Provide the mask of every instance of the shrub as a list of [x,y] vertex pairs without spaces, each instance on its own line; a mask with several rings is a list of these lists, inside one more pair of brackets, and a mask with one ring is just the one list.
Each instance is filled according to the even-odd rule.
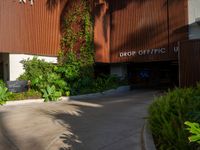
[[124,85],[124,83],[121,83],[120,79],[115,76],[111,75],[100,75],[102,76],[95,78],[97,79],[87,77],[82,79],[79,79],[78,83],[77,81],[76,89],[80,89],[78,90],[77,90],[79,94],[85,94],[89,93],[102,92],[109,89],[116,88],[121,85]]
[[2,87],[6,87],[6,85],[4,81],[2,80],[0,80],[0,86]]
[[48,86],[55,86],[56,90],[57,89],[63,94],[68,91],[69,91],[70,87],[69,86],[61,77],[61,76],[55,73],[51,73],[45,76],[47,77],[45,77],[42,75],[36,78],[31,82],[32,88],[36,90],[41,92],[41,89],[44,89]]
[[0,81],[0,105],[2,105],[6,103],[6,102],[9,98],[9,97],[11,94],[5,86],[4,82],[1,80]]
[[54,101],[58,100],[59,96],[60,98],[62,94],[60,91],[56,91],[56,90],[55,86],[50,86],[52,87],[48,86],[46,88],[41,90],[43,94],[43,98],[45,99],[45,103],[47,101]]
[[[61,75],[55,72],[56,68],[57,68],[56,65],[46,62],[43,60],[41,60],[36,57],[35,57],[32,59],[23,60],[21,63],[23,64],[25,71],[26,72],[22,75],[21,75],[19,79],[28,80],[32,81],[31,82],[31,88],[42,93],[42,90],[40,89],[47,89],[48,85],[50,87],[55,86],[56,89],[60,89],[58,90],[64,94],[68,91],[69,91],[69,87],[64,79],[61,78]],[[15,95],[15,97],[18,96],[23,98],[23,94],[17,94],[19,95]]]
[[56,67],[54,69],[57,74],[60,74],[63,79],[68,82],[72,82],[76,81],[81,77],[83,77],[80,71],[81,65],[81,63],[79,59],[77,58],[76,53],[72,52],[68,52],[66,57],[66,62],[61,65],[59,65]]
[[184,122],[187,120],[191,121],[193,118],[191,114],[200,110],[200,90],[199,88],[195,89],[191,88],[187,88],[183,89],[176,89],[172,91],[170,91],[163,96],[156,98],[156,99],[151,106],[150,105],[149,112],[150,116],[149,117],[150,127],[151,129],[156,142],[156,145],[159,150],[165,150],[169,149],[176,150],[189,150],[196,149],[196,145],[192,143],[188,144],[188,138],[187,140],[188,135],[187,131],[185,129]]
[[188,138],[190,142],[198,142],[196,143],[200,144],[200,124],[198,123],[194,123],[187,121],[186,120],[185,125],[189,126],[187,128],[187,129],[192,135]]
[[[67,58],[64,63],[56,65],[53,65],[43,61],[36,58],[25,60],[22,62],[24,66],[25,70],[25,73],[19,78],[22,79],[26,79],[24,80],[30,79],[31,81],[31,89],[38,91],[44,95],[47,100],[54,100],[54,98],[49,98],[50,93],[48,93],[47,89],[52,89],[55,91],[67,96],[72,95],[92,93],[97,92],[101,92],[108,89],[115,88],[120,85],[121,85],[121,82],[117,77],[113,76],[109,76],[101,75],[100,77],[94,78],[93,73],[92,66],[88,64],[86,65],[82,59],[78,58],[77,54],[75,52],[69,51],[67,54],[66,58]],[[14,95],[12,99],[16,99],[16,97],[19,98],[24,99],[24,95],[22,94],[17,94],[19,95]]]
[[52,73],[54,66],[53,64],[46,62],[43,60],[38,59],[37,57],[33,57],[33,59],[29,59],[29,58],[26,60],[21,61],[21,62],[23,65],[23,67],[25,71],[19,78],[21,80],[28,80],[32,81],[36,78],[42,75],[45,79],[46,77],[49,73]]
[[37,99],[42,97],[41,93],[37,91],[33,90],[28,90],[30,91],[19,93],[13,93],[9,96],[9,100],[18,100],[33,99]]

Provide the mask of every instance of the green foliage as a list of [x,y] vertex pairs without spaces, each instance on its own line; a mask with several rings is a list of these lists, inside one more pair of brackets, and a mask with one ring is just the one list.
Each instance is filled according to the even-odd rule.
[[8,97],[12,94],[9,92],[8,91],[8,90],[5,86],[4,82],[0,80],[0,105],[2,105],[6,103],[6,101],[10,98]]
[[37,99],[42,97],[41,93],[37,91],[33,90],[28,90],[30,91],[19,93],[13,93],[9,96],[9,100],[20,100],[33,99]]
[[85,43],[82,46],[80,50],[82,68],[84,68],[84,71],[82,71],[86,76],[90,75],[93,70],[94,58],[94,50],[93,33],[93,23],[89,8],[89,7],[85,6],[87,5],[87,2],[85,2],[84,5],[85,7],[83,15],[84,14],[83,16],[82,16],[84,24],[84,32],[83,34],[85,39]]
[[2,80],[0,80],[0,86],[2,87],[6,87],[6,85],[4,81]]
[[[63,93],[61,94],[67,96],[72,95],[83,94],[87,93],[100,92],[108,89],[117,87],[119,84],[119,80],[113,77],[108,76],[106,77],[100,77],[96,79],[94,77],[94,67],[93,69],[94,61],[94,54],[93,31],[93,20],[88,0],[80,0],[78,1],[70,1],[69,8],[63,16],[62,21],[62,28],[61,49],[58,55],[58,65],[51,65],[43,61],[41,61],[36,58],[32,60],[25,60],[22,62],[25,69],[25,73],[19,78],[25,80],[31,80],[31,88],[37,91],[39,91],[45,95],[46,99],[51,99],[47,96],[52,94],[47,93],[47,89],[56,89],[54,90]],[[46,91],[46,93],[43,92]]]
[[[72,7],[68,11],[63,19],[63,24],[62,22],[63,27],[61,43],[61,51],[59,54],[59,61],[60,65],[55,68],[55,72],[61,76],[68,84],[69,88],[65,90],[66,95],[70,94],[73,95],[91,92],[95,91],[93,82],[94,82],[93,75],[94,77],[94,71],[93,66],[94,62],[93,29],[93,23],[88,2],[87,0],[81,0],[77,2],[74,0]],[[90,81],[89,86],[84,86],[85,82]]]
[[93,76],[94,53],[93,38],[93,24],[91,15],[87,0],[80,0],[80,2],[79,3],[75,2],[73,3],[72,10],[69,10],[63,21],[63,30],[61,42],[61,51],[59,54],[59,60],[60,64],[64,65],[65,68],[68,68],[66,72],[67,73],[66,75],[68,79],[72,75],[72,71],[78,75],[76,76],[83,76],[81,77]]
[[20,76],[19,79],[22,80],[28,80],[32,81],[36,78],[42,75],[45,79],[47,75],[53,71],[53,67],[55,67],[50,63],[46,62],[43,60],[41,60],[36,57],[32,58],[34,59],[29,59],[21,61],[21,62],[23,65],[23,67],[25,71],[25,73]]
[[[53,89],[54,89],[54,86],[57,89],[59,89],[59,92],[64,93],[67,91],[69,91],[69,88],[66,82],[66,81],[61,78],[60,74],[58,74],[54,71],[56,67],[56,66],[50,63],[43,61],[45,60],[40,60],[35,57],[32,59],[23,60],[21,63],[23,64],[25,71],[25,73],[24,74],[20,76],[20,79],[26,80],[30,80],[31,82],[31,88],[36,91],[38,91],[43,94],[45,89],[49,89],[49,87]],[[21,94],[17,94],[19,95],[14,94],[13,99],[26,97],[23,93]],[[54,98],[50,98],[50,100],[54,100]],[[48,95],[48,92],[47,93]]]
[[66,82],[65,83],[65,79],[64,81],[59,74],[53,73],[48,74],[45,78],[43,75],[40,75],[40,76],[36,78],[31,82],[32,88],[38,91],[41,91],[41,89],[45,89],[48,86],[55,86],[55,88],[60,90],[60,92],[65,93],[67,89],[68,91],[69,89],[69,88]]
[[191,88],[179,89],[177,88],[176,90],[170,91],[163,96],[156,98],[152,105],[150,106],[149,110],[150,118],[149,116],[150,127],[151,129],[156,142],[157,148],[160,150],[191,150],[196,149],[196,145],[191,143],[189,145],[187,141],[188,134],[184,126],[184,122],[187,120],[191,121],[194,118],[191,116],[192,112],[198,112],[200,109],[200,88],[196,88],[196,89]]
[[110,75],[108,76],[102,75],[104,76],[97,78],[94,84],[94,88],[98,91],[103,92],[105,90],[107,90],[113,88],[117,88],[119,86],[119,82],[116,82],[120,80],[115,76]]
[[188,126],[187,129],[192,135],[188,138],[190,142],[198,142],[196,143],[200,144],[200,124],[198,123],[192,123],[188,121],[186,121],[185,124],[186,125]]
[[34,60],[28,59],[30,60],[23,61],[26,62],[26,68],[30,68],[27,71],[26,69],[24,74],[25,74],[27,79],[32,79],[31,82],[31,92],[19,93],[13,93],[10,97],[11,100],[32,98],[32,97],[29,95],[33,93],[33,98],[35,95],[40,98],[42,94],[46,101],[58,100],[58,96],[64,95],[68,96],[73,95],[100,92],[113,88],[115,88],[121,85],[122,85],[120,80],[117,77],[113,76],[108,76],[102,75],[99,77],[95,78],[91,76],[86,73],[84,75],[83,71],[87,70],[89,68],[83,69],[82,62],[77,58],[75,53],[73,52],[69,52],[67,56],[67,59],[65,63],[61,65],[61,64],[57,65],[45,64],[47,63],[42,61],[42,62],[43,66],[47,66],[45,67],[51,66],[49,73],[45,73],[41,70],[37,72],[41,72],[33,75],[29,73],[31,72],[35,69],[35,65],[32,63],[37,64],[41,63],[41,60],[34,58]]
[[80,67],[80,62],[77,58],[74,52],[68,52],[67,59],[66,63],[58,66],[54,69],[56,73],[60,74],[66,81],[71,82],[78,79],[79,77],[80,79],[81,74],[80,70],[81,66]]
[[41,90],[43,94],[43,98],[45,99],[45,103],[47,101],[54,101],[58,100],[59,96],[60,98],[62,94],[60,91],[56,91],[56,90],[55,86],[51,86],[50,88],[49,84],[46,88]]
[[79,79],[77,83],[77,85],[75,85],[77,90],[75,91],[79,94],[85,94],[89,93],[102,92],[106,90],[116,88],[121,85],[122,85],[119,79],[115,76],[109,75],[110,76],[103,75],[100,77],[95,78],[97,79],[87,77],[85,78]]

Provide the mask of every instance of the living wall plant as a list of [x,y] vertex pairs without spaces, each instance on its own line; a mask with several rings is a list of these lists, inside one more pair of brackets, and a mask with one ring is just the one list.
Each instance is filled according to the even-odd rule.
[[[73,60],[75,60],[80,66],[80,72],[82,76],[82,77],[87,76],[92,76],[93,74],[94,55],[93,36],[93,23],[90,9],[88,0],[73,0],[75,1],[70,1],[70,4],[66,8],[66,12],[63,14],[62,19],[62,33],[61,46],[61,50],[59,54],[59,63],[63,65],[64,64],[74,63],[73,62]],[[68,55],[75,57],[77,58],[73,59],[70,59]]]

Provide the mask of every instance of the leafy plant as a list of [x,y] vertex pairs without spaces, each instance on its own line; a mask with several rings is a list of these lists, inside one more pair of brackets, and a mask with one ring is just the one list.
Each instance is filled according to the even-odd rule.
[[9,90],[5,87],[1,85],[0,88],[0,105],[1,105],[5,104],[7,100],[8,100],[11,93],[7,91]]
[[163,96],[156,98],[154,102],[152,104],[149,109],[149,117],[150,127],[151,129],[156,142],[157,149],[160,150],[165,150],[169,149],[176,150],[191,150],[196,149],[196,145],[191,143],[192,144],[188,144],[188,134],[186,130],[185,129],[184,122],[187,120],[191,121],[193,118],[190,114],[191,112],[195,112],[200,111],[200,99],[196,97],[200,95],[199,89],[197,88],[189,88],[181,89],[177,88],[176,90],[170,91]]
[[109,75],[108,76],[106,75],[100,75],[102,76],[95,78],[97,79],[88,77],[85,78],[82,78],[78,80],[77,84],[75,84],[74,88],[77,89],[77,93],[80,94],[85,94],[89,93],[102,92],[106,90],[116,88],[121,85],[124,85],[124,83],[120,83],[122,82],[115,76]]
[[43,94],[43,99],[44,97],[45,102],[48,101],[55,101],[59,99],[62,95],[63,94],[59,91],[56,91],[56,90],[55,86],[51,86],[50,88],[49,84],[46,88],[41,90]]
[[[65,73],[62,71],[65,75],[66,78],[71,79],[72,76],[74,80],[75,78],[80,76],[80,74],[83,78],[88,76],[92,77],[94,71],[93,67],[94,63],[94,59],[93,28],[93,24],[91,12],[89,5],[88,0],[81,0],[77,1],[71,1],[72,4],[69,8],[64,17],[62,21],[63,31],[62,30],[61,47],[61,51],[59,54],[59,59],[60,64],[64,64],[64,68],[67,68],[65,72]],[[61,66],[58,70],[63,69]]]
[[72,83],[75,79],[76,80],[81,77],[80,69],[81,65],[80,67],[80,62],[77,58],[75,53],[73,52],[68,52],[66,58],[67,56],[67,59],[65,63],[54,68],[55,72],[61,75],[61,77],[65,79],[65,81],[71,82],[72,80]]
[[21,80],[28,80],[32,81],[36,78],[37,78],[42,75],[45,79],[46,77],[49,73],[52,73],[54,66],[53,64],[46,62],[43,60],[38,59],[37,57],[33,57],[33,59],[29,59],[21,61],[21,62],[23,65],[23,67],[25,71],[19,78]]
[[6,85],[4,81],[2,80],[0,80],[0,85],[1,87],[5,87]]
[[188,138],[190,142],[198,142],[196,143],[200,144],[200,124],[198,123],[193,123],[188,121],[187,120],[184,124],[188,126],[187,129],[192,135]]
[[97,92],[103,91],[112,88],[119,86],[119,80],[116,80],[112,77],[102,77],[94,78],[94,67],[93,69],[94,61],[94,53],[93,30],[93,19],[91,13],[91,8],[88,0],[79,0],[77,1],[70,1],[69,8],[63,16],[62,21],[62,36],[60,45],[61,49],[58,55],[58,59],[59,65],[54,65],[50,64],[36,58],[26,60],[22,61],[25,71],[25,73],[19,78],[25,80],[31,80],[31,88],[38,91],[44,93],[44,89],[54,86],[56,90],[60,91],[62,94],[67,96],[81,94]]
[[40,91],[48,86],[55,86],[56,89],[60,89],[58,90],[64,94],[65,92],[70,90],[70,88],[66,81],[63,79],[62,79],[60,75],[55,73],[51,73],[49,74],[45,77],[42,75],[36,78],[31,82],[32,88],[38,91]]
[[41,93],[37,91],[33,90],[28,90],[30,91],[19,93],[13,93],[9,96],[9,100],[18,100],[33,99],[37,99],[42,97]]

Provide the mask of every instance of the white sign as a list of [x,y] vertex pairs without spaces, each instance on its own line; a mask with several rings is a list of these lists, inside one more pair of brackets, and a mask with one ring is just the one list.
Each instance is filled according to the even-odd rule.
[[174,48],[174,52],[177,53],[179,52],[180,47],[179,46],[175,46]]
[[[21,2],[26,3],[27,0],[19,0],[20,3],[23,3]],[[31,5],[33,5],[34,1],[35,0],[29,0]]]
[[130,57],[138,55],[138,56],[153,55],[165,54],[166,52],[166,48],[159,48],[157,49],[150,49],[144,50],[134,51],[120,52],[120,55],[118,56],[123,57]]

